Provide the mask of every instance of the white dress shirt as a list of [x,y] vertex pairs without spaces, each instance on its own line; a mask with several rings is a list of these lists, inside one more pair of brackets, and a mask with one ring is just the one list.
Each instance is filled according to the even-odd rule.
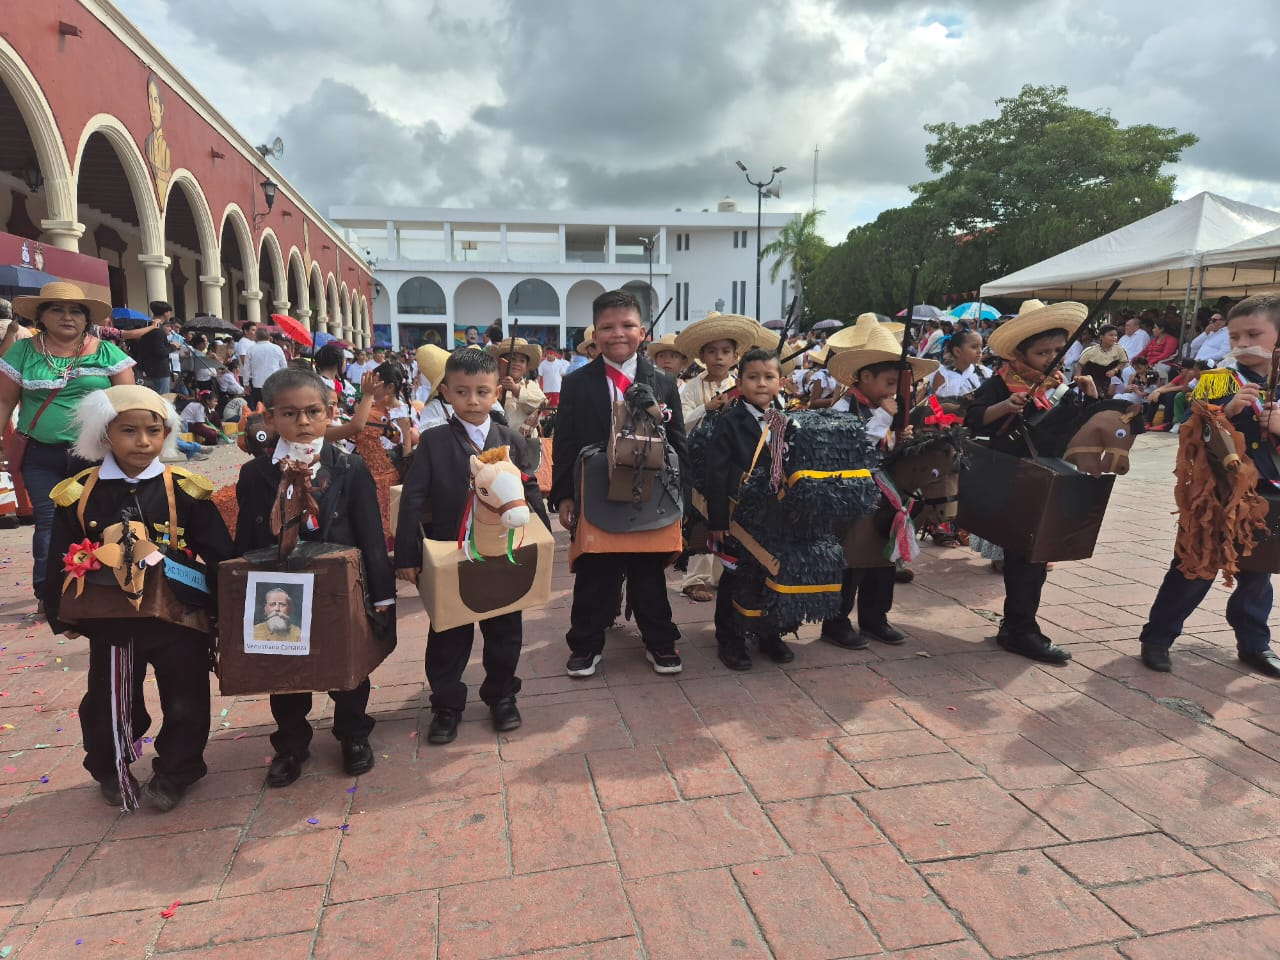
[[[619,371],[633,383],[637,372],[637,355],[633,355],[621,364],[617,364],[605,358],[602,358],[607,366]],[[615,400],[625,399],[618,391],[611,380],[608,380],[611,396]]]
[[135,477],[128,476],[118,464],[112,453],[108,451],[99,470],[99,478],[103,480],[123,480],[128,483],[135,484],[141,481],[159,476],[164,473],[164,465],[159,457],[154,460]]
[[1135,333],[1121,336],[1118,342],[1124,349],[1129,358],[1135,357],[1145,349],[1150,342],[1151,336],[1144,330],[1139,328]]
[[1225,326],[1219,330],[1209,334],[1204,340],[1194,358],[1196,360],[1211,360],[1215,362],[1222,360],[1230,350],[1229,329]]
[[463,427],[468,437],[477,449],[483,450],[491,427],[491,418],[487,416],[480,425],[474,425],[458,417],[456,418]]

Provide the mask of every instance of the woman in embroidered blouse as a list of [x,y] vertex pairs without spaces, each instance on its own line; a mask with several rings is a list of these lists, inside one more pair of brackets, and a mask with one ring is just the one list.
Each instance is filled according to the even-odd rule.
[[14,411],[18,410],[18,432],[27,439],[19,469],[32,501],[35,518],[33,588],[38,599],[45,577],[54,506],[48,495],[57,483],[90,465],[72,455],[71,447],[76,439],[72,416],[83,396],[112,385],[134,383],[133,360],[118,347],[91,334],[89,324],[100,324],[111,314],[109,304],[88,297],[74,284],[58,282],[45,285],[39,295],[17,297],[12,306],[17,315],[33,321],[38,332],[34,337],[16,342],[0,359],[0,424],[8,423]]

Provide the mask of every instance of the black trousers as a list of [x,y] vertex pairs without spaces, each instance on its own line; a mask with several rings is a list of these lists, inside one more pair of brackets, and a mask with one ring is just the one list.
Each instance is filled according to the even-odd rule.
[[208,773],[202,754],[208,742],[210,722],[209,639],[205,634],[155,620],[84,623],[82,630],[90,639],[90,658],[86,693],[78,707],[85,754],[83,765],[97,782],[114,784],[117,780],[112,722],[111,685],[111,648],[133,638],[134,676],[132,732],[140,740],[152,725],[145,706],[143,685],[148,663],[153,668],[163,716],[160,729],[154,740],[153,772],[178,786],[190,786]]
[[[311,692],[272,694],[270,700],[271,711],[278,729],[269,737],[273,747],[278,754],[290,753],[300,756],[307,752],[313,735],[313,728],[306,718],[314,700]],[[327,693],[334,703],[332,733],[339,741],[360,737],[368,737],[375,725],[375,721],[367,712],[371,686],[367,677],[360,685],[348,691],[331,691]]]
[[[476,624],[469,624],[443,631],[429,630],[425,656],[426,677],[431,690],[430,701],[432,709],[447,708],[461,712],[465,706],[468,688],[461,678],[472,653]],[[483,639],[482,658],[486,676],[479,689],[480,700],[491,706],[506,698],[515,696],[521,688],[521,681],[516,675],[522,644],[522,615],[517,611],[480,621],[478,625]]]
[[895,568],[891,566],[845,569],[842,580],[840,617],[833,622],[847,621],[856,605],[859,625],[863,628],[874,629],[885,625],[894,600],[895,580]]
[[571,611],[571,625],[566,635],[567,644],[575,655],[594,655],[604,652],[605,632],[614,621],[623,580],[627,581],[627,596],[645,645],[651,652],[673,652],[681,634],[673,623],[664,573],[668,554],[638,553],[634,554],[590,554],[579,557],[575,565],[576,572]]
[[[745,634],[749,632],[754,636],[767,638],[780,636],[771,616],[745,619],[746,629],[743,629],[744,620],[740,620],[734,606],[734,596],[740,589],[739,574],[726,568],[722,570],[716,594],[714,621],[717,641],[721,647],[734,647],[745,642]],[[761,597],[754,597],[744,603],[744,608],[759,609]]]
[[1042,590],[1047,578],[1047,563],[1033,563],[1024,558],[1005,553],[1003,574],[1006,592],[1002,629],[1014,636],[1034,635],[1039,633],[1037,614],[1041,599]]

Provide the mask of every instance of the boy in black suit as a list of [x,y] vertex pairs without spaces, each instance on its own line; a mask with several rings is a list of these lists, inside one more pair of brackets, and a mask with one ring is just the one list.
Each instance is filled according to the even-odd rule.
[[[741,483],[757,464],[769,464],[766,415],[781,389],[781,375],[778,355],[759,348],[745,352],[740,362],[737,383],[740,399],[727,409],[716,424],[708,452],[707,491],[708,524],[711,538],[719,545],[729,536],[730,502]],[[753,665],[747,651],[744,633],[737,624],[732,600],[738,574],[727,568],[722,573],[716,600],[715,627],[719,659],[732,670],[748,670]],[[762,620],[755,632],[757,643],[762,653],[777,664],[793,661],[795,655],[769,620]]]
[[[261,387],[266,413],[266,428],[280,437],[272,451],[242,465],[236,489],[239,512],[235,539],[236,555],[278,544],[269,522],[281,480],[279,462],[285,458],[313,464],[313,494],[319,513],[302,524],[301,539],[359,547],[363,558],[367,594],[378,616],[394,619],[395,577],[383,535],[375,484],[364,462],[323,441],[325,431],[333,417],[333,394],[323,380],[310,369],[287,368],[273,373]],[[275,753],[266,779],[269,787],[283,787],[295,782],[308,755],[313,731],[306,718],[313,701],[309,692],[270,695],[270,707],[278,729],[270,736]],[[332,731],[341,744],[344,772],[354,776],[369,772],[375,763],[368,737],[376,722],[366,713],[371,686],[367,677],[352,690],[328,692],[335,704]]]
[[[518,431],[491,421],[490,411],[499,389],[497,360],[486,352],[465,348],[454,351],[446,362],[441,393],[454,412],[449,421],[423,432],[418,450],[403,485],[395,549],[397,576],[416,586],[421,569],[424,515],[427,536],[432,540],[456,541],[463,521],[470,484],[470,462],[472,455],[506,445],[513,462],[525,473],[524,497],[533,513],[550,529],[538,484],[523,461],[525,446]],[[440,745],[455,740],[468,689],[461,679],[472,651],[475,626],[469,624],[442,631],[429,628],[425,665],[433,713],[427,741]],[[517,611],[478,621],[483,640],[483,661],[486,677],[480,688],[480,699],[489,706],[495,730],[505,733],[522,725],[515,698],[522,685],[516,672],[522,644],[522,614]]]
[[[638,299],[624,291],[610,291],[593,301],[594,340],[601,353],[589,363],[563,380],[553,448],[553,480],[550,497],[563,527],[571,530],[575,522],[574,474],[581,450],[590,445],[607,443],[612,424],[612,403],[621,399],[632,382],[648,383],[671,418],[666,423],[666,436],[682,465],[686,456],[686,437],[676,381],[637,353],[646,335]],[[648,659],[659,674],[678,674],[683,666],[676,645],[680,635],[672,620],[665,576],[667,553],[586,553],[577,559],[570,628],[565,637],[571,652],[566,669],[570,677],[591,677],[602,658],[606,630],[613,622],[624,577]]]

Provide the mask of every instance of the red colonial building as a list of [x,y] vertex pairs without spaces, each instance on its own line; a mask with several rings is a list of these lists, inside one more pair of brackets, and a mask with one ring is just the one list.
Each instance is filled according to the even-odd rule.
[[168,300],[183,319],[201,310],[233,320],[260,320],[272,313],[289,313],[314,330],[324,330],[362,346],[369,342],[373,278],[367,263],[271,165],[272,156],[258,151],[108,0],[0,0],[0,231],[0,265],[29,266],[94,289],[114,304],[146,311],[149,300]]

